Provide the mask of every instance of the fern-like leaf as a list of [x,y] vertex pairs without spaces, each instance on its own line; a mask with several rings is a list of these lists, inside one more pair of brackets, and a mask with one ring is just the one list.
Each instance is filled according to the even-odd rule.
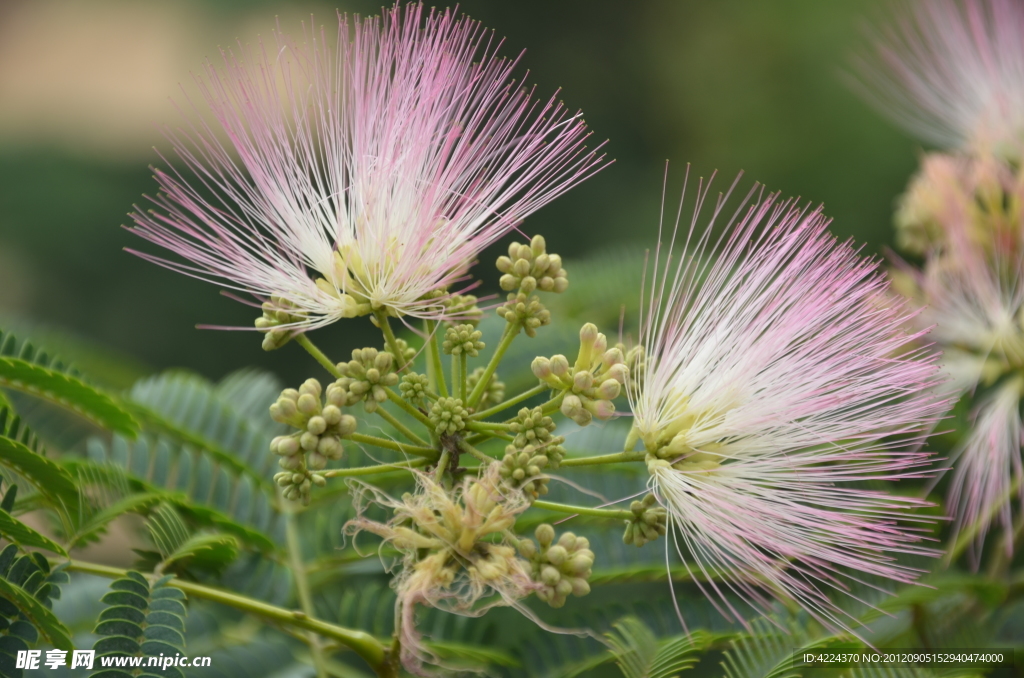
[[[157,657],[162,654],[172,656],[185,650],[185,593],[168,585],[171,576],[164,576],[151,584],[141,573],[131,571],[110,584],[110,591],[101,599],[107,606],[100,615],[94,634],[102,636],[93,646],[97,656]],[[184,678],[182,671],[176,667],[162,669],[145,668],[149,660],[143,660],[142,678],[153,676]],[[131,678],[134,673],[118,668],[106,668],[92,672],[92,678]]]
[[16,347],[9,334],[7,340],[0,343],[0,386],[27,393],[73,412],[102,428],[115,431],[130,437],[137,435],[139,428],[138,424],[116,398],[96,387],[90,385],[69,371],[61,364],[30,348],[30,344],[24,344],[16,357],[11,355]]
[[11,512],[15,503],[17,492],[17,485],[12,485],[5,493],[0,501],[0,535],[23,548],[37,548],[67,556],[66,551],[58,544],[22,522],[13,516]]
[[68,651],[73,649],[69,631],[57,618],[50,609],[51,599],[59,597],[59,585],[68,581],[63,567],[52,570],[47,560],[39,553],[22,553],[16,545],[10,544],[0,552],[0,675],[17,675],[14,660],[18,651],[27,649],[37,641],[40,633],[54,647]]

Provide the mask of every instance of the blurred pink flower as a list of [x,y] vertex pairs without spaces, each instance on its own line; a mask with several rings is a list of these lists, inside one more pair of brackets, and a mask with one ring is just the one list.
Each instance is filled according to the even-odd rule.
[[584,148],[588,132],[579,114],[571,115],[555,97],[542,104],[510,76],[517,62],[495,56],[501,44],[477,22],[411,3],[366,20],[339,15],[335,45],[322,27],[297,41],[277,31],[275,45],[224,53],[222,70],[208,62],[197,82],[219,128],[200,119],[170,137],[182,165],[194,175],[188,179],[176,170],[156,172],[160,188],[155,211],[136,210],[132,231],[180,256],[184,261],[140,255],[163,266],[263,299],[271,297],[295,316],[294,328],[311,328],[383,308],[393,315],[438,316],[444,309],[437,298],[424,298],[432,291],[461,283],[476,255],[540,207],[602,167],[604,158]]
[[862,89],[879,108],[913,133],[944,147],[978,146],[1018,158],[1024,145],[1024,6],[1016,0],[914,0],[899,15],[893,25],[882,28],[875,40],[875,53],[859,64],[864,80]]
[[680,234],[678,218],[672,235],[653,257],[640,336],[647,356],[638,387],[629,386],[636,436],[647,446],[651,488],[667,511],[677,553],[709,577],[702,586],[726,617],[744,618],[725,594],[732,592],[763,613],[769,611],[772,596],[793,599],[822,623],[840,630],[850,623],[829,596],[829,588],[842,592],[862,576],[912,583],[919,572],[896,562],[896,554],[934,554],[918,544],[921,530],[903,524],[929,520],[911,513],[926,502],[863,488],[862,481],[926,477],[929,456],[918,447],[947,404],[934,388],[939,383],[935,356],[918,345],[923,334],[905,331],[910,311],[886,295],[887,281],[875,262],[861,257],[849,242],[840,244],[827,231],[829,218],[772,194],[736,211],[720,239],[712,241],[712,230],[727,198],[720,197],[708,226],[701,232],[696,225],[709,189],[702,180],[692,221]]
[[[1024,503],[1024,471],[1021,460],[1021,424],[1019,409],[1024,387],[1021,374],[1024,363],[1024,251],[1021,246],[1022,224],[1016,196],[1009,196],[1007,214],[982,209],[982,216],[966,214],[959,201],[951,200],[939,214],[947,245],[930,253],[921,272],[900,261],[894,274],[906,292],[927,305],[915,320],[918,327],[932,326],[931,336],[942,350],[942,367],[950,377],[949,387],[957,395],[972,394],[978,387],[987,391],[979,399],[974,424],[948,463],[954,467],[948,500],[949,511],[956,520],[955,534],[971,533],[969,554],[977,567],[988,531],[997,520],[1008,534],[1012,532],[1011,511],[1014,494]],[[1012,553],[1013,539],[1005,539],[1005,548]],[[1001,206],[1004,194],[995,192]]]

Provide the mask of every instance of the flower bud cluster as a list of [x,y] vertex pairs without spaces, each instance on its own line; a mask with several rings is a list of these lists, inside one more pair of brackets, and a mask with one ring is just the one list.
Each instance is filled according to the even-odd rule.
[[515,420],[510,424],[511,432],[515,434],[513,445],[519,449],[523,449],[531,445],[542,450],[549,458],[553,469],[557,469],[565,453],[564,449],[561,445],[566,441],[564,437],[552,435],[557,425],[551,417],[544,415],[541,406],[532,409],[526,408],[520,409]]
[[513,445],[508,445],[501,463],[499,471],[502,478],[509,487],[520,489],[531,502],[548,493],[548,484],[549,480],[543,471],[550,463],[549,457],[545,455],[543,450],[531,444],[519,449]]
[[429,378],[425,375],[412,372],[409,372],[402,376],[399,387],[402,398],[413,405],[418,405],[426,401]]
[[383,350],[387,353],[391,354],[396,358],[395,363],[398,370],[411,363],[415,357],[417,352],[415,348],[409,346],[406,340],[399,338],[395,338],[396,348],[401,355],[395,356],[389,347],[385,346]]
[[328,388],[327,393],[329,399],[334,398],[346,405],[353,405],[361,400],[364,401],[364,409],[368,412],[374,412],[380,404],[388,399],[386,388],[399,384],[399,376],[394,370],[394,355],[369,347],[352,351],[352,360],[346,363],[338,363],[337,368],[343,376]]
[[341,439],[356,431],[356,419],[350,415],[343,414],[340,405],[329,397],[326,406],[321,401],[322,386],[316,379],[308,379],[297,389],[285,389],[275,403],[270,406],[270,414],[275,421],[298,429],[295,433],[274,438],[270,445],[271,452],[280,456],[279,464],[283,471],[275,475],[274,480],[284,489],[285,499],[308,501],[312,484],[324,485],[324,477],[311,472],[325,469],[328,460],[341,458],[343,451]]
[[290,312],[293,306],[289,301],[275,295],[262,304],[263,316],[255,320],[255,326],[264,336],[262,343],[263,350],[269,351],[281,348],[297,334],[294,329],[280,327],[302,321],[300,317]]
[[506,291],[520,291],[528,295],[537,289],[559,293],[564,292],[568,286],[567,273],[563,267],[560,255],[546,253],[546,243],[544,237],[537,234],[528,245],[513,242],[509,248],[509,255],[499,257],[496,263],[498,270],[503,273],[499,281],[501,288]]
[[476,330],[472,324],[463,324],[451,327],[446,330],[442,348],[443,352],[447,355],[459,355],[464,354],[470,357],[476,357],[485,346],[482,337],[482,331]]
[[581,327],[580,336],[581,344],[576,362],[571,367],[565,356],[557,355],[551,358],[537,357],[530,366],[537,377],[558,391],[568,391],[561,404],[561,412],[581,426],[589,424],[593,418],[608,419],[615,415],[613,400],[619,396],[621,389],[629,374],[625,356],[619,346],[608,350],[606,337],[590,322]]
[[452,294],[445,299],[446,312],[445,315],[449,320],[450,323],[468,324],[474,326],[478,325],[483,316],[483,312],[478,306],[478,298],[474,295]]
[[541,407],[532,409],[522,408],[511,425],[511,431],[515,436],[512,444],[507,446],[501,463],[500,472],[502,478],[509,486],[520,488],[532,501],[548,493],[548,477],[544,474],[546,469],[554,470],[558,468],[565,453],[563,446],[564,437],[552,435],[556,425],[552,418],[544,415]]
[[641,500],[634,500],[629,507],[634,516],[627,521],[623,538],[625,544],[640,547],[666,534],[666,510],[657,504],[656,497],[652,494],[648,494]]
[[[505,383],[499,380],[496,373],[492,373],[481,398],[476,408],[477,412],[491,406],[496,405],[504,401],[505,397],[506,387]],[[479,367],[467,376],[467,383],[469,391],[472,392],[486,371],[485,367]]]
[[531,576],[541,587],[535,592],[540,599],[555,608],[563,607],[569,595],[582,596],[590,592],[588,580],[592,573],[594,554],[589,548],[589,541],[570,532],[566,532],[554,543],[555,531],[550,524],[541,524],[535,531],[536,543],[529,539],[522,539],[519,543],[519,553],[531,563]]
[[614,346],[624,355],[624,360],[627,370],[627,374],[632,388],[637,389],[643,386],[645,373],[646,375],[646,355],[644,346],[639,344],[629,348],[624,344],[620,342]]
[[497,258],[496,266],[502,274],[498,284],[509,293],[506,303],[496,309],[497,314],[511,324],[518,323],[529,337],[535,337],[537,328],[550,323],[550,313],[533,292],[538,290],[559,293],[565,291],[568,285],[567,275],[559,255],[547,253],[545,239],[539,235],[534,237],[529,245],[512,243],[509,248],[509,255]]
[[535,337],[537,328],[549,324],[551,319],[550,311],[546,309],[537,296],[521,292],[509,294],[506,303],[496,308],[495,312],[510,324],[519,323],[530,338]]
[[433,405],[429,415],[429,419],[437,435],[452,435],[464,429],[468,420],[469,414],[460,398],[444,397],[437,400]]

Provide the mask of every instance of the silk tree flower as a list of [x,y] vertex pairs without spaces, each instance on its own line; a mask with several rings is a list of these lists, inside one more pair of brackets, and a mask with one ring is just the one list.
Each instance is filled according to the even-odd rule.
[[873,54],[859,63],[862,80],[860,89],[884,112],[913,133],[943,147],[978,147],[1019,159],[1024,143],[1024,6],[1016,0],[913,0],[892,25],[879,30]]
[[[968,225],[967,236],[990,251],[1015,251],[1020,245],[1019,224],[1014,223],[1013,215],[1021,209],[1021,194],[1024,189],[1023,177],[1003,160],[990,153],[971,155],[966,154],[928,153],[922,157],[920,168],[899,200],[895,218],[897,246],[903,251],[916,255],[939,253],[953,257],[957,253],[948,248],[948,232],[953,222]],[[1011,204],[1008,210],[1003,200],[1008,200]]]
[[655,253],[639,335],[646,354],[639,385],[630,380],[627,390],[635,419],[628,450],[639,440],[646,446],[650,488],[665,509],[677,554],[709,577],[702,587],[724,615],[742,620],[744,614],[725,595],[733,592],[755,609],[767,613],[773,596],[795,600],[819,621],[836,630],[850,627],[829,591],[847,591],[850,581],[872,576],[904,583],[914,582],[919,572],[896,562],[898,554],[935,554],[921,545],[921,519],[912,513],[925,502],[864,488],[862,481],[926,477],[929,455],[917,448],[946,405],[934,389],[939,381],[934,355],[916,345],[924,333],[905,331],[911,311],[886,296],[887,281],[875,262],[859,257],[851,243],[839,243],[826,231],[829,221],[822,213],[770,195],[736,212],[721,240],[712,241],[711,230],[725,203],[721,197],[704,232],[696,226],[709,189],[701,181],[693,220],[680,236],[678,221],[669,241]]
[[[517,545],[508,536],[518,516],[531,505],[522,492],[505,487],[500,479],[500,463],[492,463],[481,477],[467,477],[450,493],[426,473],[416,472],[418,491],[396,500],[373,486],[353,483],[359,516],[345,525],[345,532],[351,536],[366,531],[377,535],[401,554],[399,572],[391,581],[397,594],[396,615],[403,667],[418,675],[430,675],[424,669],[424,663],[436,664],[439,660],[426,647],[416,626],[415,611],[418,605],[438,608],[465,616],[479,616],[495,606],[512,606],[534,619],[533,614],[518,601],[541,586],[531,580],[530,563],[517,556]],[[386,524],[362,516],[370,502],[389,510],[393,516]]]
[[[954,466],[948,502],[956,521],[956,533],[971,529],[970,555],[976,567],[987,535],[997,520],[1009,536],[1012,529],[1011,510],[1014,497],[1024,502],[1024,473],[1021,462],[1021,426],[1019,410],[1024,382],[1024,247],[1024,220],[1017,197],[1004,200],[1002,193],[992,199],[999,209],[964,212],[955,200],[948,203],[944,212],[936,213],[949,245],[931,251],[921,271],[901,262],[894,273],[897,289],[926,307],[915,321],[919,327],[934,326],[931,336],[943,351],[942,366],[949,375],[954,392],[963,397],[980,396],[974,413],[975,423],[950,461]],[[1013,539],[1005,539],[1006,552],[1012,552]],[[985,234],[1003,233],[998,239],[978,237]]]
[[582,119],[553,98],[542,103],[511,77],[517,61],[497,56],[501,44],[477,22],[410,3],[369,19],[338,17],[337,35],[308,30],[301,41],[275,31],[275,44],[224,52],[222,69],[209,62],[196,80],[215,122],[194,121],[183,131],[169,134],[182,168],[155,172],[160,188],[153,211],[135,211],[133,232],[179,256],[173,261],[145,253],[140,256],[172,269],[267,301],[287,317],[287,326],[299,331],[383,309],[390,314],[432,318],[444,314],[444,295],[428,294],[461,283],[476,255],[540,207],[601,168],[604,159],[584,147],[589,134]]

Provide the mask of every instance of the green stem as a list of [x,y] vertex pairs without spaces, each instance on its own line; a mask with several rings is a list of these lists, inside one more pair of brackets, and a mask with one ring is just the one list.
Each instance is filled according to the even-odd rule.
[[338,370],[335,364],[317,347],[312,342],[304,332],[295,336],[295,341],[301,346],[327,370],[332,375],[337,378],[341,378],[342,374]]
[[451,356],[451,369],[453,394],[455,398],[462,399],[465,403],[465,382],[462,370],[463,362],[460,358],[462,354]]
[[385,410],[379,403],[375,411],[376,413],[410,441],[417,445],[425,447],[429,447],[429,443],[413,432],[390,413]]
[[433,460],[437,455],[437,450],[429,447],[410,445],[405,444],[379,437],[356,433],[352,433],[345,437],[354,442],[361,443],[427,458]]
[[375,310],[374,315],[383,333],[388,351],[393,355],[397,371],[402,371],[410,367],[404,364],[404,359],[403,354],[398,345],[396,336],[390,326],[389,319],[386,312],[382,310]]
[[428,337],[428,374],[429,384],[432,390],[436,392],[442,397],[448,397],[448,392],[441,359],[437,333],[438,333],[437,322],[432,320],[427,320],[426,322]]
[[496,405],[486,410],[473,414],[471,418],[478,421],[484,420],[513,406],[538,395],[542,394],[547,391],[552,389],[549,385],[542,383],[537,386],[514,397]]
[[495,461],[494,459],[471,445],[467,440],[461,440],[460,445],[461,449],[479,460],[485,464],[489,464]]
[[439,484],[441,484],[445,473],[449,464],[450,452],[448,449],[444,449],[442,452],[437,464],[435,472],[435,481]]
[[646,452],[640,451],[635,452],[623,452],[596,456],[572,458],[563,459],[559,467],[571,467],[596,465],[616,463],[642,461],[646,456]]
[[[305,567],[301,553],[301,547],[296,524],[296,513],[288,511],[286,515],[286,540],[289,561],[295,583],[297,595],[301,609],[307,617],[314,618],[315,613]],[[325,660],[319,636],[311,631],[307,631],[307,642],[318,678],[327,678],[327,670],[323,660]]]
[[466,401],[466,406],[470,408],[474,407],[478,404],[501,360],[519,332],[520,324],[516,322],[507,324],[500,342],[486,367],[484,372]]
[[506,423],[492,422],[470,421],[466,423],[466,428],[475,432],[503,431],[510,431],[511,424]]
[[459,396],[465,401],[465,395],[467,392],[468,377],[467,368],[468,357],[465,352],[459,354],[460,374],[460,380],[458,383],[459,392],[463,395]]
[[966,529],[961,532],[945,559],[947,565],[953,563],[962,553],[976,536],[983,525],[988,525],[1003,505],[1010,500],[1020,489],[1024,476],[1016,478],[1009,488],[992,502],[985,511]]
[[392,389],[385,387],[385,389],[389,399],[423,424],[429,428],[432,428],[429,417],[417,408],[402,398],[399,394],[394,392]]
[[568,392],[567,390],[558,394],[557,396],[540,406],[543,414],[548,415],[552,414],[559,409],[563,400]]
[[381,474],[420,467],[431,463],[431,459],[421,458],[407,462],[400,462],[392,464],[381,464],[372,466],[356,467],[345,469],[333,469],[320,473],[324,478],[345,477],[360,476]]
[[1019,544],[1024,534],[1024,515],[1017,522],[1016,526],[1012,531],[1004,536],[1006,546],[997,546],[991,563],[988,572],[988,576],[993,579],[1000,580],[1004,580],[1012,560],[1012,554],[1019,550]]
[[630,519],[634,517],[632,511],[625,509],[620,510],[614,509],[604,509],[576,506],[538,500],[533,502],[532,507],[537,508],[575,515],[584,515],[612,519]]
[[514,437],[513,436],[495,431],[487,431],[485,432],[481,432],[467,438],[466,440],[471,444],[478,444],[483,443],[491,439],[496,438],[504,440],[508,442],[514,442]]
[[[267,620],[311,631],[322,637],[337,641],[354,651],[376,670],[384,665],[386,658],[386,647],[376,638],[365,632],[345,628],[316,619],[303,612],[278,607],[224,590],[174,578],[167,583],[195,598],[220,603]],[[124,569],[70,559],[68,569],[114,579],[123,578],[128,574]],[[55,559],[54,565],[62,561]]]

